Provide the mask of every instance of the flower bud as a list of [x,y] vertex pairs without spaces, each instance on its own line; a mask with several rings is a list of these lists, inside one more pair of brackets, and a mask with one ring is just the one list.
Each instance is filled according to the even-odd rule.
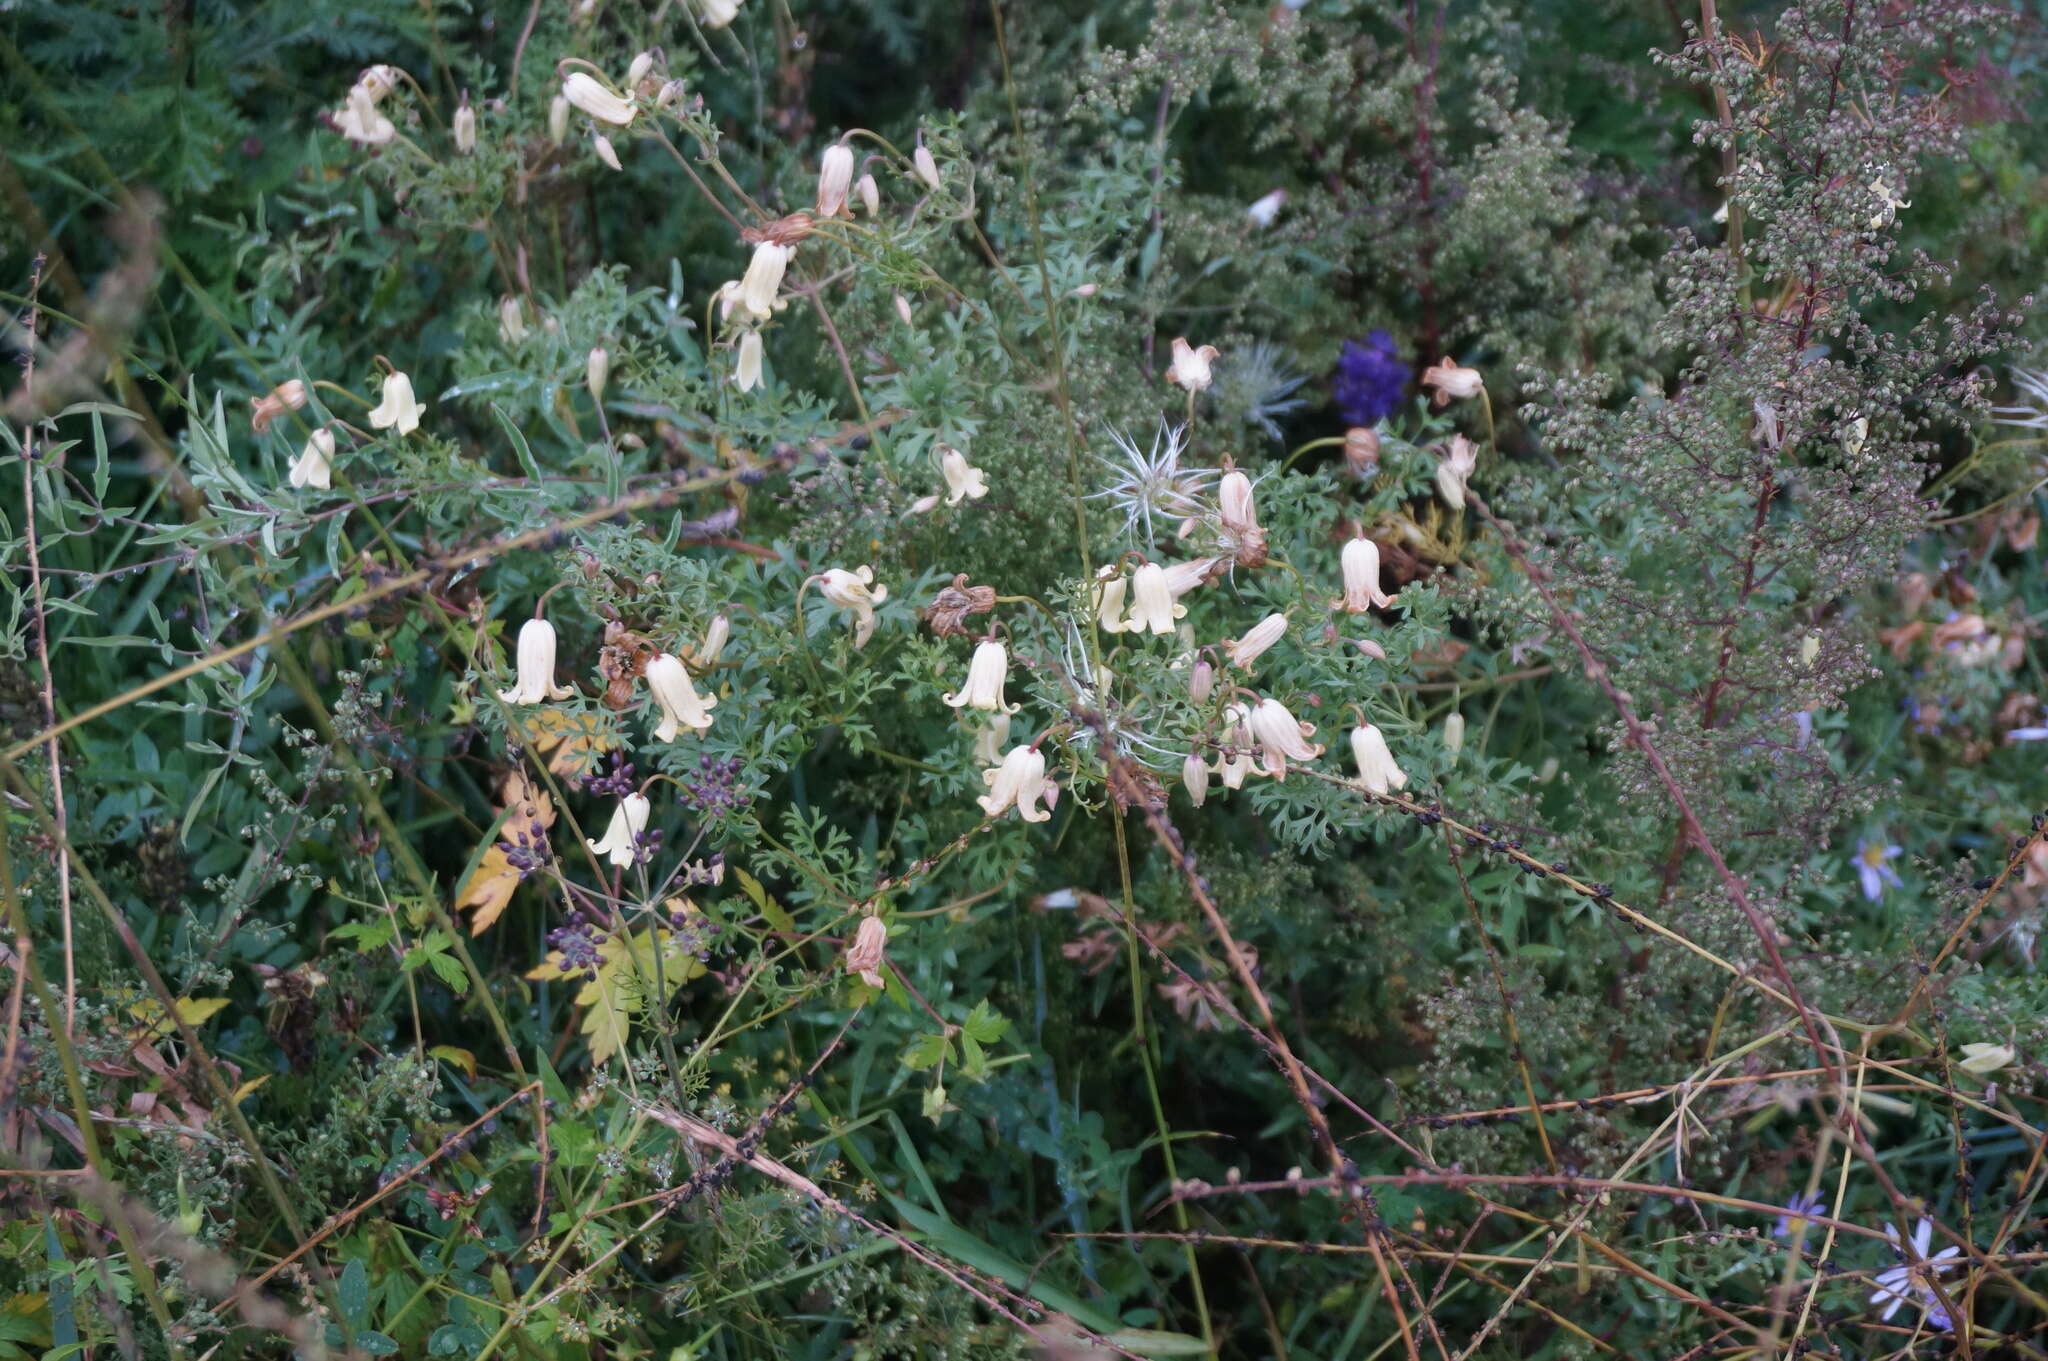
[[941,502],[941,497],[935,494],[919,498],[910,505],[908,513],[913,514],[924,514],[936,508]]
[[841,142],[829,146],[823,155],[817,189],[816,208],[819,218],[831,218],[839,216],[845,210],[854,167],[854,156],[851,148]]
[[1344,437],[1343,451],[1349,470],[1362,480],[1377,475],[1381,445],[1380,436],[1375,428],[1355,425],[1347,430]]
[[1199,706],[1206,704],[1213,692],[1215,678],[1215,667],[1205,659],[1195,663],[1191,671],[1189,683],[1189,698],[1194,705]]
[[602,133],[594,133],[593,138],[593,148],[598,158],[614,171],[622,171],[622,163],[610,139]]
[[572,105],[596,120],[621,127],[631,125],[637,111],[630,97],[618,95],[586,71],[571,71],[564,79],[560,94]]
[[879,188],[873,175],[865,173],[857,180],[856,191],[867,214],[871,217],[878,215],[880,209]]
[[518,297],[506,294],[501,300],[498,307],[499,331],[501,341],[509,346],[518,344],[526,338],[528,330],[523,318],[523,309]]
[[458,152],[466,155],[474,152],[476,145],[476,118],[474,110],[465,100],[452,117],[452,132],[454,145]]
[[759,331],[749,329],[739,342],[735,374],[735,384],[739,392],[747,392],[762,384],[763,344]]
[[941,186],[941,180],[937,165],[929,149],[921,144],[915,150],[913,158],[914,166],[917,176],[930,188],[937,191]]
[[894,305],[899,318],[905,326],[913,325],[912,309],[908,300],[902,293],[897,293],[894,297]]
[[568,98],[557,93],[550,104],[547,127],[550,141],[556,145],[561,145],[566,139],[571,108]]
[[651,73],[654,63],[654,56],[651,51],[643,50],[634,57],[629,66],[625,82],[628,90],[635,90],[643,79]]
[[608,351],[600,345],[589,350],[586,361],[586,383],[594,401],[601,402],[608,379],[610,368]]
[[702,26],[708,30],[718,30],[728,26],[735,20],[742,0],[694,0]]
[[1460,752],[1464,743],[1466,728],[1466,721],[1461,713],[1454,712],[1446,718],[1443,726],[1442,739],[1447,750],[1454,756]]

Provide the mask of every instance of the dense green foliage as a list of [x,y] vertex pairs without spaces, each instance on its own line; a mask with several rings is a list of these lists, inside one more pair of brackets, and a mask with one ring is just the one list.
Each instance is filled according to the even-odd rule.
[[2048,991],[2036,969],[2048,895],[2044,553],[2048,380],[2029,366],[2048,184],[2038,15],[1962,0],[1673,5],[1305,0],[668,0],[132,6],[28,0],[0,8],[0,277],[15,365],[1,389],[0,1356],[677,1357],[2038,1355],[2048,1315]]

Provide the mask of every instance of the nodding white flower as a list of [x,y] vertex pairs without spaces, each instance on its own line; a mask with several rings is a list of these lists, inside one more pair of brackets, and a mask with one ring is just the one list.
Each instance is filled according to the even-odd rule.
[[290,463],[288,469],[289,485],[294,488],[312,487],[323,490],[330,489],[331,458],[336,448],[335,437],[329,429],[323,427],[314,430],[302,450]]
[[1045,778],[1045,756],[1029,744],[1010,749],[998,766],[984,771],[982,776],[990,791],[976,800],[988,817],[998,817],[1014,805],[1023,821],[1035,823],[1050,820],[1051,811],[1036,806],[1039,799],[1043,797],[1049,806],[1056,798],[1056,787]]
[[1435,476],[1438,493],[1452,510],[1463,510],[1466,503],[1466,492],[1471,476],[1476,469],[1477,446],[1461,435],[1453,435],[1446,454],[1440,461]]
[[1252,708],[1247,722],[1252,738],[1260,745],[1264,772],[1276,778],[1285,778],[1288,760],[1307,761],[1320,755],[1325,747],[1309,742],[1315,731],[1313,725],[1297,720],[1290,710],[1276,699],[1267,696]]
[[1385,594],[1380,585],[1380,553],[1375,540],[1361,536],[1347,541],[1339,556],[1344,590],[1342,596],[1331,603],[1333,608],[1340,608],[1349,614],[1361,614],[1372,608],[1388,608],[1396,598]]
[[1191,752],[1182,763],[1181,778],[1193,804],[1199,808],[1205,803],[1209,778],[1211,773],[1208,763],[1197,753]]
[[876,216],[879,212],[880,202],[878,185],[873,175],[864,173],[856,183],[855,189],[863,206],[870,217]]
[[1911,207],[1911,203],[1897,196],[1882,176],[1870,182],[1870,191],[1879,201],[1878,211],[1869,219],[1869,229],[1878,230],[1891,224],[1895,219],[1899,209]]
[[655,58],[652,51],[643,50],[634,57],[629,65],[625,83],[629,91],[637,88],[641,81],[647,77],[653,69]]
[[1004,691],[1008,665],[1007,647],[996,639],[985,639],[977,644],[971,659],[967,681],[959,691],[943,696],[944,702],[954,708],[968,707],[995,712],[1014,713],[1021,706],[1007,703]]
[[505,295],[498,305],[499,331],[502,342],[509,346],[518,344],[526,338],[528,330],[523,317],[523,308],[518,298],[512,295]]
[[1190,672],[1189,683],[1189,699],[1195,706],[1205,705],[1213,692],[1215,676],[1215,669],[1211,663],[1206,660],[1196,661]]
[[534,705],[567,698],[573,693],[571,689],[557,685],[554,680],[557,650],[557,634],[551,623],[545,619],[536,617],[527,619],[521,626],[516,645],[516,679],[511,689],[497,692],[499,698],[509,704]]
[[1278,642],[1287,630],[1288,622],[1285,614],[1276,612],[1268,615],[1247,631],[1243,638],[1225,643],[1225,652],[1232,666],[1249,667],[1255,659]]
[[1345,431],[1343,450],[1347,465],[1353,475],[1362,479],[1374,476],[1378,470],[1381,442],[1378,432],[1374,427],[1354,426]]
[[771,241],[763,241],[756,246],[740,286],[739,301],[756,320],[765,320],[771,317],[776,309],[777,295],[794,248]]
[[1717,224],[1725,224],[1729,221],[1730,205],[1725,199],[1717,208],[1711,219]]
[[1138,567],[1133,576],[1130,588],[1133,599],[1121,631],[1136,632],[1149,631],[1155,635],[1166,635],[1174,633],[1174,621],[1186,614],[1185,607],[1177,603],[1165,568],[1155,563],[1145,563]]
[[946,501],[949,506],[957,505],[965,498],[981,499],[989,490],[984,470],[970,464],[964,455],[951,447],[940,445],[939,449],[942,473],[948,488]]
[[566,141],[571,105],[565,96],[557,94],[550,103],[547,126],[550,141],[556,145],[560,145]]
[[473,108],[465,100],[452,117],[452,132],[454,145],[459,154],[470,154],[474,152],[476,145],[476,116]]
[[402,73],[398,67],[388,64],[378,64],[366,68],[361,72],[354,88],[362,90],[372,102],[378,101],[395,89],[401,78]]
[[916,499],[909,508],[908,513],[914,515],[925,514],[936,508],[941,502],[942,498],[936,494],[930,494]]
[[1484,387],[1482,374],[1477,370],[1461,366],[1446,356],[1436,365],[1426,367],[1421,379],[1422,386],[1434,389],[1433,406],[1439,409],[1455,399],[1468,399],[1478,394]]
[[1253,484],[1248,476],[1234,467],[1224,473],[1219,483],[1218,500],[1221,521],[1226,530],[1237,532],[1260,530],[1255,504]]
[[634,120],[637,111],[632,100],[609,89],[605,84],[586,72],[578,70],[569,73],[564,79],[560,93],[572,106],[599,121],[622,127],[630,125]]
[[921,144],[914,149],[913,163],[916,174],[930,189],[936,190],[941,187],[940,174],[933,155],[927,147]]
[[600,839],[585,838],[587,845],[594,854],[605,857],[616,867],[630,867],[637,858],[637,842],[651,815],[651,800],[635,791],[622,798],[613,813],[604,836]]
[[661,653],[646,665],[645,675],[660,718],[655,733],[658,741],[673,741],[684,724],[700,733],[709,729],[712,721],[709,711],[719,703],[715,698],[700,696],[695,689],[686,666],[680,658],[672,654]]
[[1408,778],[1395,761],[1382,733],[1375,725],[1365,723],[1353,729],[1350,735],[1350,743],[1362,784],[1372,793],[1382,795],[1405,787]]
[[879,916],[869,915],[861,920],[846,956],[845,967],[849,973],[857,975],[869,986],[879,989],[886,985],[880,970],[886,960],[887,925]]
[[599,346],[589,350],[586,361],[586,378],[587,386],[594,400],[601,400],[607,383],[610,370],[609,352],[603,347]]
[[336,129],[348,140],[359,145],[370,146],[387,144],[395,140],[397,133],[394,123],[377,109],[374,98],[360,82],[349,91],[343,108],[334,118]]
[[1122,619],[1128,588],[1127,580],[1116,566],[1112,565],[1102,569],[1096,576],[1093,585],[1093,597],[1098,626],[1104,633],[1118,633],[1124,630],[1125,625]]
[[1446,717],[1443,727],[1442,738],[1445,748],[1455,757],[1461,750],[1465,739],[1466,721],[1462,714],[1455,712]]
[[306,405],[309,395],[307,385],[301,379],[289,379],[275,387],[265,395],[251,399],[252,412],[250,424],[253,432],[260,435],[266,433],[273,422],[288,411],[301,409]]
[[1215,346],[1206,344],[1197,348],[1191,346],[1185,337],[1177,337],[1171,342],[1172,362],[1165,375],[1167,381],[1192,393],[1207,389],[1213,381],[1213,361],[1221,355]]
[[415,398],[413,387],[407,374],[394,370],[383,379],[380,404],[368,413],[368,420],[374,429],[392,429],[401,437],[418,429],[424,408]]
[[1888,1322],[1901,1306],[1918,1302],[1924,1306],[1938,1307],[1939,1301],[1930,1283],[1957,1264],[1952,1259],[1961,1256],[1961,1249],[1953,1244],[1931,1255],[1932,1223],[1923,1217],[1918,1223],[1910,1241],[1904,1240],[1890,1222],[1883,1225],[1895,1253],[1905,1258],[1905,1264],[1879,1273],[1872,1281],[1877,1288],[1870,1297],[1870,1304],[1885,1303],[1881,1318]]
[[1187,594],[1208,579],[1220,560],[1215,558],[1203,558],[1170,565],[1165,568],[1166,581],[1169,590],[1175,599]]
[[1961,1045],[1960,1050],[1965,1057],[1956,1065],[1972,1075],[1985,1076],[1997,1071],[2013,1062],[2018,1055],[2012,1046],[1974,1042]]
[[874,606],[886,600],[888,593],[886,586],[875,586],[873,569],[865,564],[851,571],[839,568],[829,569],[815,578],[825,598],[836,607],[854,612],[856,616],[855,645],[858,650],[873,636],[877,623]]
[[758,330],[748,329],[739,341],[735,373],[735,384],[738,390],[743,393],[762,385],[763,341]]
[[704,638],[688,659],[692,667],[701,670],[709,667],[717,662],[730,636],[731,628],[729,616],[721,612],[715,616],[707,628]]
[[1271,227],[1290,196],[1284,188],[1276,188],[1253,202],[1247,209],[1246,216],[1259,228]]
[[1860,454],[1866,441],[1869,428],[1869,418],[1860,416],[1844,425],[1841,440],[1845,453],[1852,459]]
[[816,209],[819,217],[828,218],[852,214],[846,207],[854,166],[853,150],[843,142],[837,142],[827,148],[822,157],[817,189]]
[[741,0],[696,0],[699,19],[704,28],[716,31],[730,25],[738,15]]
[[979,764],[992,765],[1000,761],[1002,749],[1009,739],[1012,721],[1008,713],[997,710],[985,725],[977,730],[972,756]]
[[1224,740],[1230,750],[1228,755],[1219,753],[1213,768],[1227,789],[1234,790],[1242,788],[1245,779],[1256,771],[1251,754],[1256,743],[1249,726],[1250,708],[1241,702],[1234,702],[1226,707]]
[[622,171],[622,164],[615,148],[609,137],[601,133],[594,133],[592,141],[593,149],[598,158],[611,169],[615,171]]
[[655,95],[656,108],[664,109],[680,104],[687,92],[687,85],[682,79],[670,79],[662,84]]

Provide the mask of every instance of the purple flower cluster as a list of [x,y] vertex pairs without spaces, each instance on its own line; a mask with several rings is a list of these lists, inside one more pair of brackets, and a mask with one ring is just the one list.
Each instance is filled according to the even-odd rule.
[[563,969],[568,974],[584,973],[594,978],[603,961],[599,951],[608,934],[596,921],[581,912],[570,913],[566,924],[549,932],[546,943],[550,950],[561,952]]
[[1400,359],[1393,337],[1383,329],[1374,329],[1362,340],[1346,340],[1342,347],[1333,384],[1333,394],[1340,417],[1350,425],[1372,426],[1401,408],[1411,376],[1409,366]]
[[622,753],[615,752],[611,755],[609,772],[603,775],[593,774],[583,778],[583,787],[588,793],[622,798],[637,791],[634,766],[626,762]]
[[507,861],[519,874],[522,881],[546,865],[552,854],[545,827],[537,821],[533,821],[517,831],[507,828],[513,834],[501,837]]
[[751,804],[751,796],[740,786],[741,762],[736,758],[719,759],[707,754],[700,758],[699,767],[695,774],[682,777],[683,792],[680,799],[685,805],[714,819],[724,817],[743,810]]

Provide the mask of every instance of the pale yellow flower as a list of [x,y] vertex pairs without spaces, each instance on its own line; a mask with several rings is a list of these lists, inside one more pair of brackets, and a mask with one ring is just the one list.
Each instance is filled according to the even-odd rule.
[[819,583],[821,592],[831,604],[855,614],[855,647],[861,649],[872,636],[877,625],[874,606],[886,600],[888,593],[886,586],[875,586],[873,569],[865,564],[851,571],[837,568],[827,570],[815,578]]
[[1324,747],[1309,742],[1315,731],[1312,725],[1298,720],[1286,706],[1276,699],[1267,696],[1252,708],[1246,723],[1252,737],[1261,749],[1261,762],[1265,773],[1276,778],[1285,778],[1288,760],[1303,761],[1311,760],[1322,754]]
[[1354,728],[1350,735],[1350,743],[1363,785],[1373,793],[1382,795],[1405,787],[1408,778],[1395,761],[1381,732],[1375,725],[1367,723]]
[[1340,555],[1343,589],[1342,597],[1332,603],[1333,608],[1340,608],[1349,614],[1361,614],[1372,608],[1388,608],[1395,599],[1385,594],[1380,585],[1380,555],[1377,543],[1369,538],[1361,536],[1347,541]]
[[1164,375],[1167,381],[1192,393],[1207,389],[1213,381],[1212,361],[1221,356],[1216,346],[1206,344],[1193,348],[1185,337],[1177,337],[1171,342],[1172,362]]
[[415,398],[413,387],[407,374],[394,370],[383,379],[380,404],[368,413],[368,421],[374,429],[393,429],[398,436],[410,434],[418,428],[424,408]]
[[634,120],[637,110],[632,100],[613,91],[595,77],[584,71],[575,70],[564,77],[560,93],[572,106],[599,121],[621,127],[630,125]]
[[1421,379],[1422,386],[1435,390],[1432,405],[1440,408],[1457,399],[1467,399],[1477,395],[1483,388],[1483,378],[1479,370],[1463,367],[1446,356],[1439,364],[1426,367]]
[[637,858],[637,839],[651,817],[651,800],[636,791],[625,796],[614,810],[605,833],[601,839],[585,838],[586,844],[595,855],[608,858],[615,867],[630,867]]
[[655,736],[658,741],[674,741],[683,725],[702,733],[710,728],[712,720],[709,712],[718,702],[715,698],[700,696],[693,685],[687,668],[680,658],[663,652],[647,664],[645,675],[659,715]]
[[1004,691],[1007,676],[1008,660],[1007,647],[996,639],[986,639],[978,643],[972,656],[967,681],[959,691],[944,695],[944,703],[957,709],[967,707],[994,712],[1015,713],[1020,706],[1006,702]]
[[976,800],[989,818],[998,817],[1014,805],[1023,821],[1034,823],[1048,821],[1051,816],[1049,809],[1038,808],[1037,803],[1042,797],[1049,805],[1056,797],[1056,787],[1044,777],[1046,764],[1043,753],[1028,744],[1011,749],[1004,757],[1000,766],[983,771],[984,782],[990,787],[990,792]]
[[516,679],[511,689],[497,692],[499,698],[507,704],[534,705],[570,697],[574,691],[554,683],[558,637],[551,623],[541,618],[529,618],[521,626],[516,645]]
[[942,473],[948,487],[947,505],[957,505],[965,498],[981,499],[989,490],[985,471],[970,464],[963,453],[942,444],[939,448]]
[[842,142],[829,146],[822,157],[817,189],[816,208],[818,217],[827,218],[851,214],[846,208],[855,160],[852,149]]
[[330,489],[331,459],[336,447],[335,437],[329,429],[323,427],[314,430],[300,453],[290,463],[288,469],[289,485],[294,488],[312,487],[323,490]]

